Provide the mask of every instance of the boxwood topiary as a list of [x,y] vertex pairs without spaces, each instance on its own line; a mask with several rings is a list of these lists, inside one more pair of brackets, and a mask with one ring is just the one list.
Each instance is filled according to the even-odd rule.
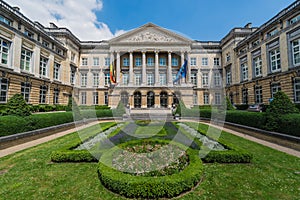
[[203,166],[197,151],[190,149],[186,151],[189,158],[189,164],[181,172],[166,176],[152,177],[137,176],[122,172],[112,168],[112,154],[120,148],[117,146],[103,153],[103,154],[98,165],[98,172],[99,178],[103,185],[110,190],[126,197],[133,198],[145,198],[149,199],[164,197],[169,198],[177,196],[186,191],[188,191],[195,187],[200,180],[203,172]]

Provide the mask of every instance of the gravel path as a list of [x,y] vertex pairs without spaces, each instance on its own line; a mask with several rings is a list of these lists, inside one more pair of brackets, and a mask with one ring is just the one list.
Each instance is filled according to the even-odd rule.
[[[77,127],[61,132],[48,136],[35,140],[22,144],[11,147],[6,149],[0,150],[0,158],[14,153],[37,145],[50,141],[63,136],[77,131],[91,126],[96,124],[100,122],[96,121]],[[267,146],[274,149],[297,157],[300,158],[300,151],[298,151],[285,147],[269,142],[260,139],[244,134],[225,128],[207,123],[201,122],[201,123],[209,125],[220,129],[227,132],[257,143]],[[196,120],[180,120],[183,121],[188,121],[197,122]],[[100,121],[103,122],[108,122],[109,120],[107,121]]]

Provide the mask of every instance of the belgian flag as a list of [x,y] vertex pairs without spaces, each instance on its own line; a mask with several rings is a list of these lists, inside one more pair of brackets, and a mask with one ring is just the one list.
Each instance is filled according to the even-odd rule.
[[116,70],[112,62],[110,65],[110,80],[111,84],[116,84]]

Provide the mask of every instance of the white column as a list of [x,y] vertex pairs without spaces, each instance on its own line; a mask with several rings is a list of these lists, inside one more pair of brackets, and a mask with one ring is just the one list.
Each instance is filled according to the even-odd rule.
[[170,50],[168,53],[168,63],[167,78],[168,81],[167,82],[168,86],[171,86],[173,81],[172,80],[172,53]]
[[[184,63],[184,52],[181,52],[181,67]],[[186,82],[185,78],[182,78],[181,81],[181,83],[186,83]]]
[[155,51],[155,85],[159,85],[159,51]]
[[119,75],[121,75],[120,60],[120,53],[118,50],[116,60],[117,60],[116,73],[117,78],[116,82],[119,83],[121,82],[120,78],[121,76]]
[[202,85],[201,81],[202,83],[202,78],[200,69],[198,69],[197,74],[197,86],[198,88],[203,87],[200,85]]
[[144,51],[142,51],[142,85],[146,85],[146,52]]
[[188,51],[187,56],[187,58],[186,58],[188,62],[187,63],[187,73],[186,78],[187,76],[186,81],[187,83],[191,83],[191,68],[189,60],[190,58],[190,54]]
[[129,52],[129,85],[133,85],[134,76],[133,69],[133,53],[131,52]]

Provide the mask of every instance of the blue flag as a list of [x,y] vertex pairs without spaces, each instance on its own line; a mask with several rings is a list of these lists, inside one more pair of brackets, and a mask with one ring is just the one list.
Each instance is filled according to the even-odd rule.
[[187,66],[187,61],[185,58],[184,63],[181,67],[179,71],[176,76],[175,80],[172,82],[174,83],[178,81],[182,78],[186,78]]

